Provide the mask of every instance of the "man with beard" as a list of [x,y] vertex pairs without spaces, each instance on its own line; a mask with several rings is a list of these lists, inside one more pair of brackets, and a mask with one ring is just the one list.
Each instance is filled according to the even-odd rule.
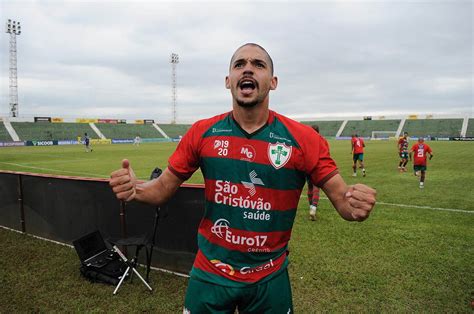
[[205,181],[205,213],[200,223],[198,233],[198,250],[191,273],[185,300],[184,313],[233,313],[236,309],[240,313],[293,313],[293,308],[290,284],[287,269],[288,261],[287,250],[300,196],[306,177],[310,177],[313,184],[322,188],[338,212],[345,220],[362,221],[368,217],[375,204],[376,191],[363,184],[348,186],[339,174],[335,163],[330,156],[327,142],[311,128],[283,116],[269,109],[269,91],[277,89],[278,79],[273,74],[273,61],[265,49],[256,44],[250,43],[239,47],[231,58],[229,73],[225,80],[225,85],[232,93],[232,111],[196,122],[181,140],[176,150],[169,159],[169,165],[158,179],[144,183],[138,183],[128,160],[122,160],[122,168],[111,174],[110,184],[118,199],[128,201],[135,200],[157,205],[165,203],[188,178],[200,167]]

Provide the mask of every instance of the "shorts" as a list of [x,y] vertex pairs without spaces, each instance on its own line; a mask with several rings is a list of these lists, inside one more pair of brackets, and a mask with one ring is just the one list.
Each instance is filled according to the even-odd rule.
[[408,159],[408,152],[400,152],[399,154],[401,159]]
[[359,154],[353,154],[353,161],[356,162],[358,160],[363,161],[363,155],[365,154],[361,153]]
[[280,274],[273,278],[260,284],[253,284],[243,288],[237,288],[218,285],[196,279],[191,277],[187,289],[183,313],[226,313],[233,314],[237,308],[239,313],[293,313],[293,309],[291,287],[287,269]]
[[423,171],[423,172],[427,170],[427,169],[426,165],[414,165],[413,168],[415,172],[418,171]]

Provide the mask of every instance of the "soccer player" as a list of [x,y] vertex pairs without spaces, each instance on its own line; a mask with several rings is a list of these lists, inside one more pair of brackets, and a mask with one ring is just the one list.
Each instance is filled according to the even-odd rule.
[[[307,177],[307,195],[310,208],[309,211],[310,220],[314,221],[316,218],[317,207],[319,202],[320,196],[320,192],[318,187],[312,184],[311,179],[310,177]],[[317,125],[313,125],[312,127],[318,134],[319,132],[319,126]]]
[[429,153],[429,159],[431,160],[433,156],[432,150],[429,145],[427,145],[422,137],[420,137],[417,143],[413,145],[410,151],[409,156],[411,162],[412,158],[413,151],[414,155],[413,167],[415,176],[420,176],[419,185],[420,188],[424,188],[425,174],[427,167],[427,156]]
[[407,171],[406,166],[408,162],[408,145],[409,147],[408,133],[404,131],[403,137],[400,137],[398,144],[399,155],[401,159],[399,163],[399,164],[398,168],[400,172],[405,172]]
[[363,177],[367,176],[366,175],[366,172],[363,160],[364,154],[364,150],[365,144],[363,138],[358,136],[358,134],[354,134],[352,135],[351,144],[351,153],[353,157],[353,176],[356,177],[357,175],[357,162],[359,162],[359,167],[362,168]]
[[135,146],[139,146],[141,141],[140,135],[139,137],[138,135],[134,138],[134,142],[133,145]]
[[90,145],[90,139],[87,133],[84,134],[84,139],[85,151],[88,152],[92,152],[92,149]]
[[225,86],[232,94],[232,110],[208,119],[198,121],[188,130],[169,159],[169,164],[158,179],[139,184],[128,160],[122,160],[122,168],[113,172],[109,182],[118,199],[126,201],[135,200],[157,205],[168,201],[183,182],[187,179],[200,167],[205,181],[205,212],[198,229],[198,250],[190,276],[183,312],[188,313],[250,313],[293,313],[291,290],[287,269],[288,261],[287,248],[302,189],[308,175],[314,185],[322,188],[342,218],[351,221],[362,221],[368,218],[375,204],[376,191],[362,183],[347,187],[329,153],[327,142],[309,127],[292,120],[269,109],[269,92],[277,88],[278,80],[273,73],[273,61],[265,49],[256,44],[250,43],[239,47],[232,56],[228,75],[225,79]]

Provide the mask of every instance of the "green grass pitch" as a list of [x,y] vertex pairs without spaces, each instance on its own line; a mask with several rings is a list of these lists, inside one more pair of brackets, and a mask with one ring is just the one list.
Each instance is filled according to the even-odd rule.
[[[331,151],[347,184],[362,182],[377,189],[378,202],[370,218],[362,223],[346,222],[339,217],[328,200],[323,197],[318,210],[317,221],[313,222],[308,219],[308,208],[305,191],[303,191],[290,243],[290,275],[292,282],[295,311],[300,313],[325,312],[471,312],[474,295],[474,166],[470,158],[474,155],[474,144],[458,142],[429,142],[435,155],[428,165],[425,189],[418,189],[418,179],[411,171],[399,174],[396,143],[392,141],[368,141],[365,156],[367,177],[352,177],[350,147],[349,141],[330,141]],[[153,293],[148,294],[137,280],[122,287],[118,296],[112,297],[113,287],[89,283],[80,278],[76,253],[72,249],[0,228],[2,251],[0,259],[0,308],[2,312],[96,311],[181,313],[187,279],[159,272],[151,272]],[[95,145],[93,153],[86,153],[82,146],[0,148],[0,169],[5,170],[106,178],[119,167],[123,158],[128,158],[136,174],[146,180],[154,167],[166,167],[168,157],[175,149],[176,143],[129,145]],[[202,177],[199,171],[188,182],[202,184]],[[44,251],[54,251],[58,254],[45,256]]]

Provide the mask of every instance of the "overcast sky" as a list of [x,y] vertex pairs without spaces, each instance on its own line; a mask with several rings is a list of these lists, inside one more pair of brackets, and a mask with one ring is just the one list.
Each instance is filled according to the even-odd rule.
[[[279,79],[278,88],[270,94],[270,107],[278,112],[297,118],[319,118],[348,116],[416,114],[473,114],[473,1],[441,1],[309,1],[302,2],[262,1],[168,2],[146,1],[50,1],[0,0],[0,17],[3,24],[8,18],[22,22],[22,33],[17,39],[19,108],[20,116],[153,119],[168,123],[172,118],[170,53],[179,53],[180,62],[177,66],[177,122],[189,122],[231,110],[231,97],[224,85],[230,58],[236,48],[247,42],[256,42],[265,47],[274,60],[275,74]],[[1,62],[0,115],[9,115],[9,35],[3,30],[0,42]]]

